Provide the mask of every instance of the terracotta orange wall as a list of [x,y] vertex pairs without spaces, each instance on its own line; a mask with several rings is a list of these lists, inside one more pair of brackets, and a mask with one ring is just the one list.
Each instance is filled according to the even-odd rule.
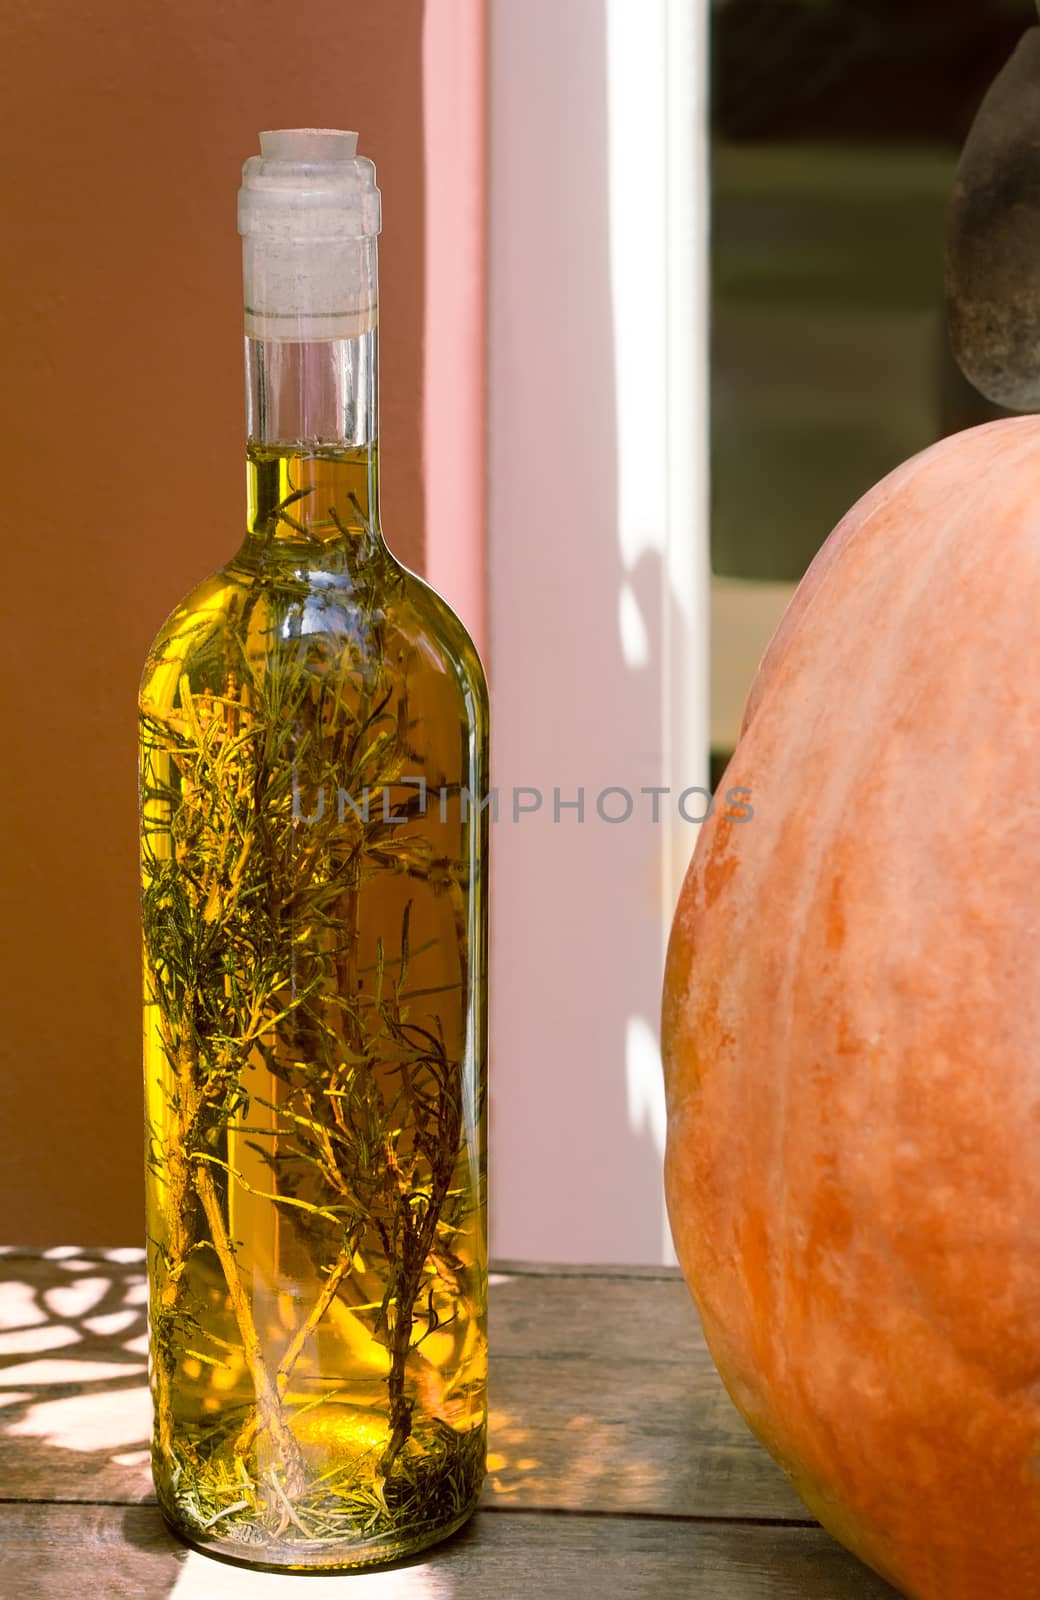
[[389,541],[409,565],[423,565],[422,467],[424,255],[422,0],[312,0],[293,6],[271,0],[179,0],[175,7],[110,0],[102,7],[36,7],[0,0],[6,76],[0,116],[6,242],[2,257],[5,575],[0,632],[2,744],[0,918],[3,1027],[0,1033],[0,1243],[137,1243],[143,1230],[134,706],[143,657],[156,627],[185,590],[228,556],[241,539],[243,403],[240,262],[234,203],[241,165],[261,128],[303,125],[360,128],[362,151],[376,159],[384,201],[382,306],[384,516]]

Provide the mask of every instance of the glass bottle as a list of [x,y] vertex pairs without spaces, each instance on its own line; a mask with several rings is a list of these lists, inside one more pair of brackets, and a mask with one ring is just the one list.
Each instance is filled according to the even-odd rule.
[[486,1055],[487,697],[482,667],[467,632],[442,599],[391,555],[381,536],[378,506],[376,248],[380,204],[372,163],[356,157],[356,136],[322,129],[261,134],[262,155],[246,161],[239,207],[246,295],[247,529],[240,551],[176,608],[151,647],[140,694],[148,1236],[154,1481],[165,1518],[191,1544],[258,1565],[300,1570],[359,1566],[404,1555],[445,1537],[471,1515],[485,1476],[487,1399]]

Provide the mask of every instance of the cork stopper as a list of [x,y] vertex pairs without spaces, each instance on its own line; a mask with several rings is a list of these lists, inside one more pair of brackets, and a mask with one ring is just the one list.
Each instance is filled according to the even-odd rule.
[[238,200],[238,227],[243,239],[246,333],[255,338],[298,341],[356,337],[376,326],[376,239],[380,226],[380,197],[373,162],[357,155],[358,133],[331,129],[280,129],[260,133],[261,153],[246,160]]

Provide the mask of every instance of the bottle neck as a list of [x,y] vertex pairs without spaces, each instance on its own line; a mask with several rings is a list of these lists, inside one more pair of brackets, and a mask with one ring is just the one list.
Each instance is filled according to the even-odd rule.
[[376,328],[372,327],[354,337],[308,340],[246,338],[247,446],[247,539],[244,556],[311,558],[345,553],[355,560],[380,546],[378,478],[378,364]]

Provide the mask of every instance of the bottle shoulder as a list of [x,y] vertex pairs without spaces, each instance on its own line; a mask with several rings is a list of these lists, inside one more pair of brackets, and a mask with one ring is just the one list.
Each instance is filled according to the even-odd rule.
[[232,664],[236,673],[247,660],[255,671],[278,671],[281,665],[350,654],[354,659],[411,661],[412,669],[453,679],[475,710],[486,712],[488,693],[484,669],[474,643],[460,618],[433,587],[386,551],[375,570],[358,573],[318,569],[276,569],[260,573],[238,567],[234,559],[202,580],[174,607],[158,631],[148,653],[141,681],[142,703],[172,702],[182,675],[217,686]]
[[445,598],[426,579],[398,564],[409,609],[421,625],[426,623],[439,644],[480,704],[485,707],[489,698],[485,669],[477,648],[464,623]]

